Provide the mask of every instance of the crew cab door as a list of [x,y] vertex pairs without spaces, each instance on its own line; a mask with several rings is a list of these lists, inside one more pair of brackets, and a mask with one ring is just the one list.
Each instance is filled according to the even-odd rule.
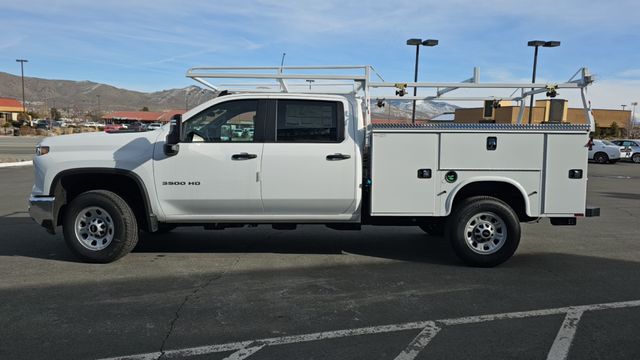
[[320,221],[350,217],[355,210],[356,196],[356,168],[358,159],[353,134],[347,123],[349,104],[345,101],[288,99],[270,99],[265,128],[265,142],[262,163],[262,196],[265,215],[283,215],[290,219],[311,219]]
[[170,220],[178,220],[182,219],[191,221],[219,219],[232,219],[258,215],[263,213],[260,189],[259,173],[262,159],[264,112],[267,100],[249,99],[220,102],[183,122],[182,137],[177,156],[165,157],[161,146],[157,146],[154,167],[154,172],[158,199],[165,216]]

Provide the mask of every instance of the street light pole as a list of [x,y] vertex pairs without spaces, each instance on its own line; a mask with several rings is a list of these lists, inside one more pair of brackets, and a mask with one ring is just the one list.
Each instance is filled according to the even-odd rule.
[[96,95],[97,99],[97,115],[96,113],[99,122],[100,119],[100,115],[101,111],[100,107],[101,107],[100,99],[100,95]]
[[626,104],[622,104],[621,106],[623,111],[624,111],[627,105]]
[[[532,83],[535,83],[536,79],[537,64],[538,54],[538,50],[540,46],[545,47],[555,47],[560,46],[560,41],[548,41],[534,40],[528,42],[528,46],[531,46],[535,48],[534,54],[534,58],[532,79]],[[528,123],[531,124],[532,122],[532,118],[534,107],[534,94],[531,95]],[[531,90],[534,91],[533,87]]]
[[[414,77],[414,82],[418,82],[419,51],[420,46],[428,46],[432,47],[438,45],[439,41],[434,39],[430,39],[424,40],[416,38],[411,39],[407,40],[406,44],[412,46],[416,46],[415,66]],[[415,98],[412,102],[412,124],[415,124],[416,101]],[[414,87],[413,96],[416,97],[417,95],[417,87]]]
[[635,121],[635,111],[636,107],[638,104],[638,102],[631,102],[632,109],[631,122],[630,126],[630,130],[633,130],[634,125]]
[[[418,62],[419,57],[419,53],[420,45],[417,45],[416,48],[415,65],[414,78],[414,82],[417,82],[418,78],[418,74],[419,60]],[[412,103],[412,124],[415,124],[416,101],[415,99],[414,99]],[[417,95],[417,87],[414,87],[413,96],[416,97]]]
[[23,116],[26,115],[26,109],[25,96],[24,77],[24,63],[29,61],[25,59],[16,59],[16,62],[19,62],[21,67],[21,71],[22,89],[22,94],[23,112]]

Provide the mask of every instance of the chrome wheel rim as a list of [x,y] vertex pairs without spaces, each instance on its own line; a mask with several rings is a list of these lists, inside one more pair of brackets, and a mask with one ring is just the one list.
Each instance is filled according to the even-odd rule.
[[93,206],[85,208],[76,215],[75,226],[75,235],[81,245],[85,248],[92,251],[97,251],[102,250],[109,246],[113,240],[115,229],[112,217],[107,211],[99,207]]
[[506,223],[497,214],[490,212],[483,212],[474,215],[466,224],[464,237],[466,245],[474,252],[483,255],[493,254],[502,248],[506,241],[507,237],[507,232]]

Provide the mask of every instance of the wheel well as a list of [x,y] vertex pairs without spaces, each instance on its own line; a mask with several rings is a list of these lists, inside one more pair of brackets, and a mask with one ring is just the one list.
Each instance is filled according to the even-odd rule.
[[[65,206],[73,200],[77,196],[87,191],[94,190],[107,190],[115,193],[124,199],[126,203],[130,206],[135,215],[140,228],[149,228],[148,214],[151,212],[148,206],[148,200],[140,183],[132,176],[122,173],[93,173],[79,172],[60,176],[55,183],[55,190],[56,198],[62,194],[64,201],[57,214],[63,214]],[[62,216],[57,216],[57,224],[61,226],[62,220]]]
[[476,182],[466,185],[456,193],[452,206],[454,209],[462,200],[475,196],[490,196],[501,200],[510,206],[516,213],[521,221],[530,221],[534,219],[526,215],[526,203],[522,194],[518,188],[510,183],[497,181],[483,181],[481,182]]

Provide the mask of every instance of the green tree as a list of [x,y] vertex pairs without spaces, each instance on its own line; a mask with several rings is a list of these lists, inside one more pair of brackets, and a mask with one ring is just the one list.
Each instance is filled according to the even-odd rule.
[[614,137],[620,137],[620,129],[618,124],[614,121],[611,125],[610,128],[610,135]]
[[146,106],[145,106],[140,110],[143,111],[148,112],[149,110],[150,109]]

